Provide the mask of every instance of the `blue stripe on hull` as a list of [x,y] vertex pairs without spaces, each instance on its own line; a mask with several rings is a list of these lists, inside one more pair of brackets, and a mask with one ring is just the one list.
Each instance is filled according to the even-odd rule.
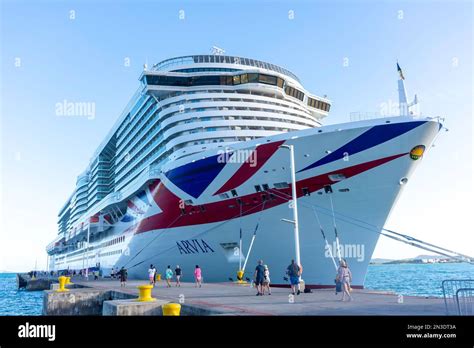
[[403,134],[427,122],[425,121],[417,121],[413,122],[400,123],[375,126],[336,150],[312,164],[297,172],[300,172],[338,160],[342,159],[345,153],[352,155],[385,142]]
[[218,160],[220,155],[212,156],[211,157],[184,165],[171,170],[164,174],[171,182],[182,190],[197,199],[202,193],[221,171],[226,164],[223,160],[221,164]]

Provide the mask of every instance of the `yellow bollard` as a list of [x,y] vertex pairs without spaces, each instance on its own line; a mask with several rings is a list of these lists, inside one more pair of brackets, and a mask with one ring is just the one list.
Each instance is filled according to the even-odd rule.
[[161,281],[161,274],[157,274],[156,279],[157,281]]
[[180,316],[181,305],[179,304],[173,303],[169,303],[162,306],[162,310],[163,316]]
[[244,272],[241,270],[240,269],[237,273],[237,278],[239,281],[243,280],[243,278]]
[[244,272],[243,270],[239,270],[237,273],[237,284],[247,284],[247,282],[243,280]]
[[153,287],[152,285],[140,285],[139,287],[138,285],[139,293],[139,297],[137,300],[137,301],[144,302],[155,301],[156,299],[151,297],[151,291]]
[[60,276],[58,279],[59,283],[59,289],[55,290],[58,292],[66,292],[70,290],[65,288],[66,282],[66,278],[68,278],[64,276]]

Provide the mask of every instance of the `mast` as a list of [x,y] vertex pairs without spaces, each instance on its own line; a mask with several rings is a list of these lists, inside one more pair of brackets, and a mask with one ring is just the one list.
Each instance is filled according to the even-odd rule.
[[414,111],[409,109],[411,107],[418,104],[418,99],[416,94],[415,93],[414,99],[412,103],[408,103],[407,98],[407,94],[404,82],[404,77],[403,72],[398,63],[397,61],[397,69],[399,73],[398,86],[399,100],[399,104],[400,116],[413,116],[418,114]]
[[407,102],[407,95],[404,83],[404,78],[403,73],[397,61],[397,69],[399,73],[398,86],[399,100],[399,104],[400,116],[407,116],[409,115]]

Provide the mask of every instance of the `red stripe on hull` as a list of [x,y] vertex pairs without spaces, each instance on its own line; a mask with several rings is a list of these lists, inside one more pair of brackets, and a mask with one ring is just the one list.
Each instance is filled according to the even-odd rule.
[[[283,189],[271,189],[271,190],[228,199],[199,206],[185,206],[180,198],[173,193],[161,182],[155,182],[149,187],[154,199],[163,212],[141,220],[138,224],[135,233],[143,233],[151,230],[219,222],[229,220],[240,216],[240,209],[237,199],[240,199],[242,203],[242,216],[253,214],[280,205],[289,201],[289,198],[281,198],[281,196],[286,197],[291,197],[291,187]],[[407,154],[407,152],[344,168],[299,181],[297,183],[297,193],[298,197],[304,196],[301,188],[305,187],[311,192],[317,191],[328,185],[336,183],[328,177],[333,174],[343,174],[346,179],[398,158]],[[272,192],[278,193],[271,200],[269,196]],[[263,205],[263,196],[267,199]]]
[[[234,174],[219,190],[214,193],[214,195],[226,192],[237,187],[241,185],[254,175],[267,161],[278,149],[280,145],[284,143],[284,141],[276,142],[265,144],[259,146],[254,150],[253,150],[256,154],[255,164],[254,166],[248,161],[244,162],[242,165]],[[249,156],[250,158],[253,154]]]

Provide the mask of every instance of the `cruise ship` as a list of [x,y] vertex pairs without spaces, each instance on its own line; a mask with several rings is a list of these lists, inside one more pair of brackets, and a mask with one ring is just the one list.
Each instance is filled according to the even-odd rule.
[[[181,265],[185,281],[193,281],[192,274],[196,264],[202,268],[204,282],[223,282],[236,279],[237,272],[242,270],[238,278],[251,279],[258,260],[263,260],[270,270],[274,286],[288,286],[285,271],[298,250],[305,286],[314,288],[334,286],[335,267],[339,258],[345,258],[352,270],[354,287],[363,287],[367,268],[381,231],[399,196],[441,128],[439,119],[420,116],[415,109],[416,101],[407,103],[403,74],[399,68],[400,113],[394,116],[374,118],[324,126],[323,122],[330,112],[331,100],[307,91],[297,76],[285,68],[259,60],[220,54],[186,56],[168,59],[143,69],[137,91],[93,156],[84,172],[78,175],[75,188],[58,213],[58,235],[47,247],[49,270],[99,270],[106,277],[114,270],[125,266],[131,279],[146,279],[149,266],[153,264],[162,274],[168,265]],[[299,247],[294,232],[296,222],[298,226]]]

